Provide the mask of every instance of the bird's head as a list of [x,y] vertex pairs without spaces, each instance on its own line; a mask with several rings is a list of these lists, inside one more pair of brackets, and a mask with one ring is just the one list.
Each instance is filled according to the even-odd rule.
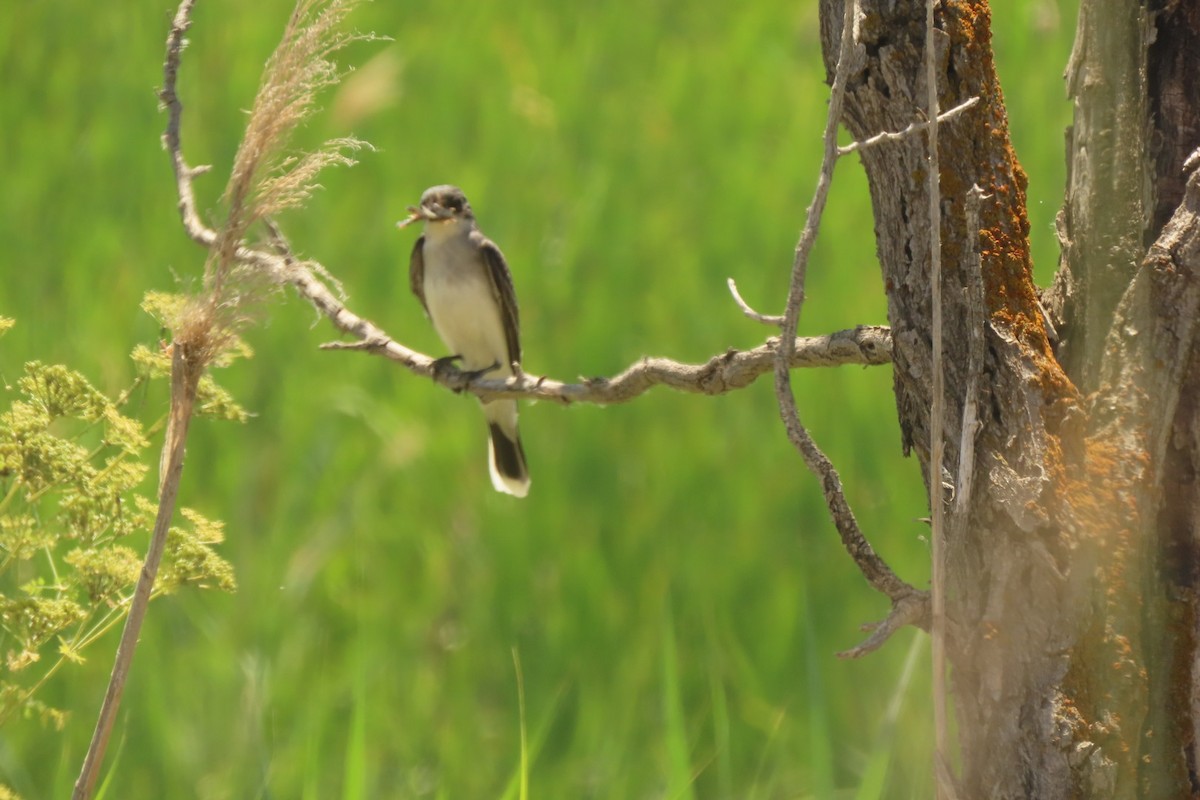
[[396,224],[399,229],[419,221],[431,225],[457,227],[456,223],[474,223],[474,217],[471,207],[464,194],[458,187],[450,185],[439,185],[427,189],[422,195],[419,206],[408,207],[410,215]]

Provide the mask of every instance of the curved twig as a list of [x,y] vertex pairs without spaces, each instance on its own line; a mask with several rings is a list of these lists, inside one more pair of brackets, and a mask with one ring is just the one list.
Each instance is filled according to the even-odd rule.
[[780,315],[766,315],[758,312],[749,305],[742,297],[733,278],[727,278],[727,284],[728,288],[733,298],[740,309],[746,317],[760,323],[777,327],[783,324],[785,318]]
[[824,154],[816,187],[795,252],[784,319],[780,329],[785,337],[775,356],[775,388],[782,419],[789,439],[800,453],[809,469],[820,481],[827,506],[844,547],[873,588],[888,596],[892,603],[892,612],[866,643],[844,654],[849,657],[862,655],[880,646],[892,632],[903,625],[924,620],[925,614],[917,610],[928,602],[928,596],[902,580],[875,551],[862,532],[848,503],[837,471],[812,438],[800,420],[790,378],[793,338],[787,334],[796,330],[803,301],[808,261],[828,195],[834,167],[839,156],[836,138],[849,77],[859,68],[863,54],[857,39],[859,8],[857,0],[846,0],[838,58],[832,86],[824,135]]

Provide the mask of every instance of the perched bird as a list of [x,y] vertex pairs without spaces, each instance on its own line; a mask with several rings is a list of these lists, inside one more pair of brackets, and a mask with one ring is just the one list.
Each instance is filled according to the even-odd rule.
[[[409,207],[410,216],[396,224],[401,228],[419,221],[424,223],[424,230],[412,249],[410,264],[410,285],[451,355],[438,361],[460,360],[464,371],[501,376],[513,375],[521,360],[518,309],[511,274],[501,250],[480,231],[466,195],[456,186],[442,185],[425,190],[418,206]],[[489,470],[494,489],[519,497],[526,497],[531,483],[519,434],[516,400],[504,399],[481,403],[489,428]]]

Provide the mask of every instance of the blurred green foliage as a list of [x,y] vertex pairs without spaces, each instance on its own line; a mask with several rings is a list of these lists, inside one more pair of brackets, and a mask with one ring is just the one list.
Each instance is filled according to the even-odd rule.
[[[374,357],[316,350],[334,332],[290,292],[282,292],[247,338],[257,356],[230,367],[222,381],[254,415],[245,426],[194,423],[180,501],[226,523],[225,554],[240,577],[237,594],[184,593],[151,607],[110,755],[111,793],[123,797],[517,797],[525,779],[530,797],[929,797],[930,734],[925,636],[910,630],[860,663],[833,658],[887,609],[842,553],[814,482],[784,438],[768,380],[715,400],[660,390],[616,408],[525,406],[522,425],[534,486],[523,502],[490,491],[483,425],[473,404]],[[815,175],[826,96],[813,3],[571,5],[521,0],[503,4],[371,3],[354,16],[354,26],[395,40],[352,45],[342,56],[355,69],[296,145],[354,133],[377,146],[356,168],[331,172],[309,207],[280,221],[300,251],[322,261],[346,284],[352,307],[410,345],[440,355],[436,338],[407,289],[408,235],[391,227],[428,184],[462,185],[487,232],[506,250],[521,302],[526,371],[562,378],[609,374],[648,353],[689,360],[759,343],[768,332],[740,315],[723,285],[729,275],[760,311],[777,311]],[[21,322],[0,342],[0,380],[16,381],[26,360],[71,364],[112,396],[133,379],[128,350],[157,342],[160,327],[137,307],[144,291],[194,289],[205,256],[181,232],[155,97],[172,6],[166,3],[92,4],[42,0],[0,14],[0,231],[7,271],[0,312]],[[917,586],[928,580],[924,493],[915,463],[901,459],[889,370],[845,368],[795,375],[801,415],[838,466],[863,527],[892,566]],[[197,179],[200,207],[212,217],[265,60],[291,11],[287,0],[199,0],[180,77],[185,155],[216,172]],[[1062,131],[1070,116],[1061,81],[1075,19],[1073,1],[1015,0],[995,8],[995,44],[1017,150],[1029,175],[1035,257],[1044,282],[1057,261],[1052,225],[1063,185]],[[802,334],[886,321],[864,181],[856,163],[841,163],[810,271]],[[116,641],[106,640],[42,690],[45,702],[73,713],[63,733],[10,724],[0,735],[0,779],[28,798],[69,795],[98,710]],[[136,396],[133,416],[161,413],[166,391],[153,385]],[[515,651],[521,666],[529,768],[523,775]]]

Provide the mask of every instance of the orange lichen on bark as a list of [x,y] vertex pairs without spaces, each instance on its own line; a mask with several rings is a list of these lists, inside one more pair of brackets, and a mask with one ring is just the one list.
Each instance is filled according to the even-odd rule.
[[[981,0],[954,0],[943,5],[942,23],[954,47],[963,54],[955,58],[954,65],[960,77],[959,90],[979,95],[981,103],[946,132],[950,135],[943,137],[940,181],[944,196],[957,199],[965,197],[971,175],[991,201],[984,203],[978,232],[986,299],[993,323],[1012,333],[1039,362],[1039,367],[1057,374],[1053,383],[1059,391],[1070,391],[1053,358],[1033,283],[1027,207],[1027,178],[1012,147],[1004,101],[991,50],[990,7]],[[949,229],[962,223],[963,216],[956,215],[944,220],[947,263],[959,263],[958,243],[962,239]],[[947,96],[942,102],[961,102],[964,98]]]

